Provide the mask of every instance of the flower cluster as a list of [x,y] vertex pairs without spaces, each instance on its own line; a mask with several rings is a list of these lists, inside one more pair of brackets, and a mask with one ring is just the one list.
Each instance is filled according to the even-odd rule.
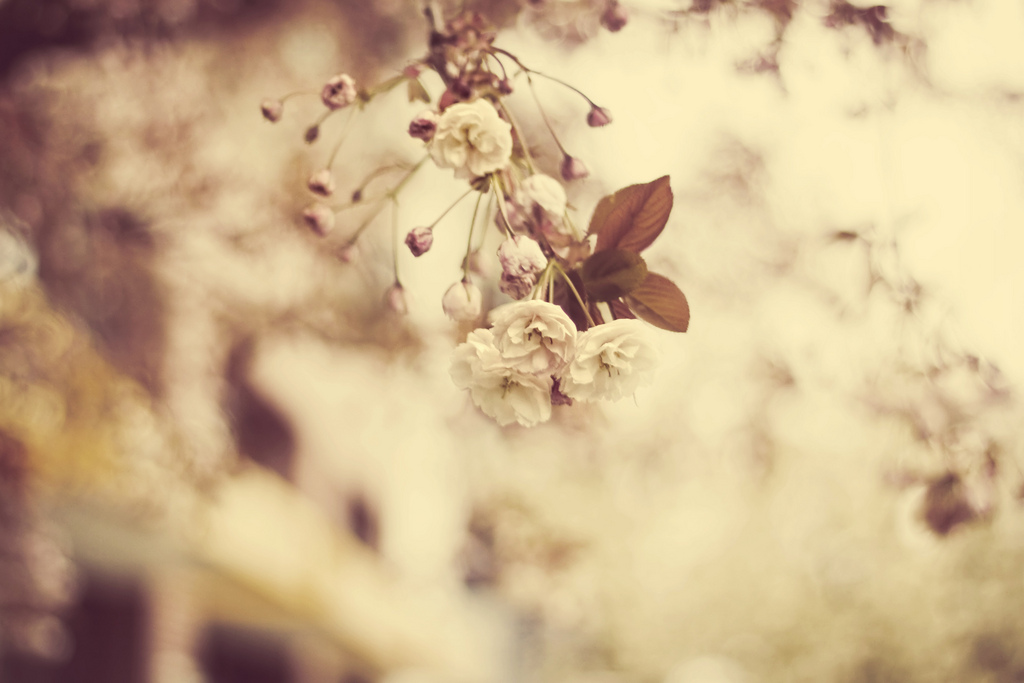
[[550,419],[553,404],[570,404],[574,401],[618,400],[651,381],[656,361],[655,354],[642,322],[626,319],[618,320],[578,333],[576,326],[559,306],[540,300],[512,302],[494,310],[492,327],[475,329],[453,354],[450,373],[456,386],[468,390],[475,405],[503,426],[516,422],[524,426],[531,426]]
[[[583,120],[593,129],[611,124],[612,114],[570,84],[526,66],[517,56],[495,45],[496,33],[478,13],[465,13],[445,23],[428,11],[431,27],[427,52],[391,79],[364,90],[348,74],[335,75],[317,90],[325,110],[306,132],[306,143],[317,142],[324,119],[348,111],[346,124],[325,165],[311,173],[306,186],[317,199],[304,213],[305,222],[319,238],[333,241],[339,213],[355,206],[377,206],[334,250],[346,263],[354,258],[357,239],[388,203],[396,204],[403,187],[426,162],[469,185],[459,199],[429,224],[418,222],[401,239],[396,218],[392,223],[394,245],[404,244],[415,258],[423,258],[443,235],[438,223],[464,198],[476,194],[476,206],[468,228],[461,277],[442,295],[441,308],[452,321],[476,327],[455,350],[450,373],[456,385],[468,391],[474,404],[500,424],[533,425],[550,419],[553,405],[627,397],[652,378],[655,361],[645,322],[669,331],[685,332],[690,317],[683,292],[664,276],[649,272],[640,252],[649,247],[667,223],[674,199],[667,177],[625,188],[600,201],[585,232],[573,221],[565,185],[589,177],[585,162],[566,151],[535,92],[534,98],[557,155],[542,164],[543,147],[529,144],[506,102],[523,82],[532,91],[535,78],[545,78],[572,90],[589,105]],[[328,203],[339,186],[330,170],[352,122],[375,98],[405,83],[409,100],[428,105],[409,122],[406,132],[421,152],[420,161],[397,167],[405,174],[373,200],[363,197],[369,183],[396,170],[394,166],[377,170],[351,193],[351,201],[336,207]],[[405,313],[408,305],[398,271],[399,259],[395,251],[393,280],[383,299],[395,313]],[[483,251],[496,253],[501,273],[489,283],[477,265]],[[273,122],[282,118],[285,98],[262,102],[263,117]],[[490,327],[477,326],[486,314],[485,301],[511,299],[490,312]],[[623,17],[614,17],[618,2],[608,3],[610,31],[621,27]],[[493,231],[476,229],[480,226],[496,226],[502,237],[495,247]],[[435,100],[431,95],[432,83],[440,87]]]

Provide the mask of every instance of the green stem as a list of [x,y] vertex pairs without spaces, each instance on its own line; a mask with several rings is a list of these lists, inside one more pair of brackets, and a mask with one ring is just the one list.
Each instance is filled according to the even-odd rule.
[[398,271],[398,228],[399,224],[398,219],[398,203],[396,197],[391,197],[392,211],[392,240],[393,262],[393,267],[396,285],[400,283]]
[[479,193],[477,202],[476,202],[470,226],[469,234],[467,242],[467,250],[463,266],[463,281],[467,281],[469,276],[470,259],[472,251],[472,241],[479,208],[483,197],[483,193]]
[[434,227],[456,206],[469,194],[475,190],[471,187],[454,202],[432,223],[427,227],[432,229]]
[[333,165],[335,159],[347,137],[348,132],[356,116],[357,109],[353,108],[349,116],[346,120],[339,139],[332,151],[326,164],[326,168],[330,169]]

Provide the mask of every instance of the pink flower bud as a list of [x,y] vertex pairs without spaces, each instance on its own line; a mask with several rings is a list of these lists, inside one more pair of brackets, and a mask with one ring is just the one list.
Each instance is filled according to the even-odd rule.
[[325,236],[333,229],[335,222],[335,214],[329,207],[321,203],[316,203],[304,209],[303,217],[308,226],[320,236]]
[[321,98],[324,105],[333,110],[340,109],[348,106],[354,102],[357,96],[354,79],[346,74],[340,74],[331,78],[324,86],[321,93]]
[[396,313],[404,315],[408,312],[408,308],[404,292],[404,288],[397,280],[387,291],[385,295],[385,301],[388,307]]
[[314,125],[309,127],[306,131],[304,135],[305,142],[308,144],[311,144],[317,140],[319,136],[319,126]]
[[601,25],[611,32],[617,32],[623,28],[628,22],[629,16],[627,9],[620,4],[617,0],[610,0],[600,20]]
[[324,197],[330,196],[335,190],[335,182],[332,174],[330,170],[325,168],[317,172],[310,177],[307,182],[307,186],[310,191]]
[[455,322],[475,320],[479,317],[481,312],[482,296],[478,287],[466,280],[463,280],[452,285],[445,293],[442,299],[442,306],[446,316]]
[[430,248],[433,242],[433,235],[431,227],[416,227],[407,234],[405,241],[406,246],[409,248],[414,257],[418,257],[427,252]]
[[408,130],[409,135],[415,138],[428,142],[432,139],[437,128],[439,118],[437,114],[431,110],[425,110],[410,122]]
[[403,76],[407,78],[411,79],[415,78],[419,76],[421,72],[421,68],[419,64],[410,64],[405,67],[402,72]]
[[508,78],[504,78],[499,80],[497,84],[497,89],[500,94],[505,95],[510,95],[513,91],[513,87],[511,82]]
[[613,119],[609,110],[605,108],[594,105],[588,114],[587,118],[587,122],[590,127],[602,127],[611,123]]
[[354,243],[348,243],[341,247],[336,253],[337,258],[344,263],[351,263],[358,257],[359,251],[358,246]]
[[282,119],[284,103],[280,100],[268,98],[261,101],[261,111],[264,118],[271,122],[276,122]]
[[585,178],[589,176],[589,171],[584,163],[579,159],[565,154],[561,167],[561,174],[564,180],[571,181]]
[[504,241],[497,250],[497,254],[502,266],[503,273],[513,278],[539,273],[547,264],[547,258],[536,241],[524,235],[518,235]]

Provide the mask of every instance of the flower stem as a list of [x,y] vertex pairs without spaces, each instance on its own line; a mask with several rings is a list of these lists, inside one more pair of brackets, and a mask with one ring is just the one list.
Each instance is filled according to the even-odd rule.
[[591,327],[595,327],[596,323],[591,316],[582,298],[572,282],[570,277],[560,265],[556,261],[555,266],[580,305],[588,322]]
[[393,199],[397,199],[397,195],[411,178],[425,162],[430,156],[426,155],[417,162],[406,174],[393,189],[387,193],[387,196]]
[[[504,55],[510,58],[529,77],[530,73],[557,83],[573,91],[585,99],[592,107],[596,105],[586,94],[574,86],[561,79],[538,71],[528,67],[524,64],[513,54],[501,48],[496,47],[492,47],[493,51]],[[500,65],[500,60],[496,60]],[[503,71],[505,67],[502,65]]]
[[333,166],[334,161],[340,149],[347,138],[347,135],[351,125],[355,118],[357,110],[359,109],[353,108],[346,120],[339,139],[332,151],[325,167],[329,169]]
[[483,193],[480,193],[474,208],[473,216],[472,216],[467,244],[467,250],[463,265],[463,281],[467,281],[469,276],[470,259],[472,251],[472,241],[479,208],[483,197]]
[[398,271],[398,243],[399,245],[398,228],[399,224],[398,217],[398,202],[395,196],[391,197],[392,213],[392,243],[393,267],[396,285],[400,283]]
[[431,229],[437,225],[445,216],[467,196],[475,190],[471,187],[450,205],[445,210],[435,221],[428,226]]
[[510,221],[508,217],[503,191],[495,174],[490,174],[491,187],[495,194],[500,212],[504,223],[504,228],[508,237],[510,238],[514,237],[514,233],[512,229]]

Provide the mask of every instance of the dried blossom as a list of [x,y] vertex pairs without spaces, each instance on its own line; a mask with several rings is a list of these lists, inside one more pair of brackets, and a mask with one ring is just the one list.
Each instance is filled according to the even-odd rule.
[[432,140],[436,132],[439,119],[438,114],[431,110],[425,110],[410,122],[408,130],[408,134],[412,137],[428,142]]
[[431,227],[417,227],[409,231],[405,239],[405,243],[414,257],[418,257],[427,252],[433,244],[433,232]]
[[354,79],[350,76],[346,74],[340,74],[331,78],[324,86],[321,92],[321,99],[324,105],[333,110],[340,109],[348,106],[354,102],[357,97],[357,93]]

